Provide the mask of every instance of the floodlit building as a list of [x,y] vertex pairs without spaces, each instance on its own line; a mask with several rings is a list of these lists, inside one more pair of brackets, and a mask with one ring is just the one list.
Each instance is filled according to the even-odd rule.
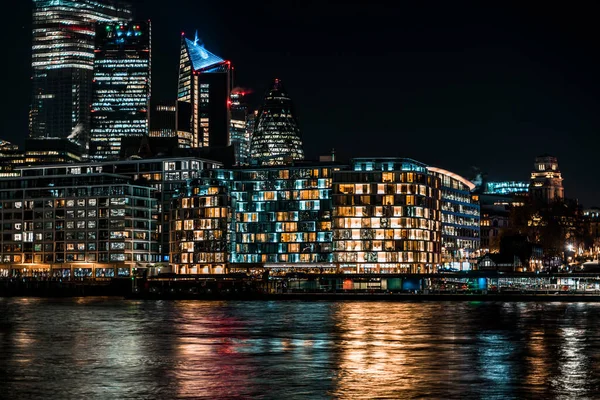
[[191,147],[225,147],[230,145],[229,131],[230,127],[230,118],[231,70],[231,62],[223,59],[208,51],[196,36],[195,40],[190,40],[182,34],[181,45],[177,103],[178,137],[191,137]]
[[91,111],[92,123],[90,150],[90,158],[97,161],[118,159],[121,148],[122,137],[149,135],[149,115],[151,88],[151,24],[147,20],[126,23],[102,23],[97,25],[93,88],[93,99]]
[[543,155],[536,158],[533,173],[532,171],[529,190],[530,198],[534,201],[549,204],[556,201],[564,201],[564,196],[563,179],[558,164],[557,158],[549,155]]
[[274,165],[290,163],[294,161],[304,160],[304,153],[299,126],[292,101],[280,80],[276,78],[271,87],[267,92],[263,104],[259,110],[256,118],[254,131],[252,135],[250,154],[251,162],[262,165]]
[[32,102],[30,116],[30,137],[35,138],[64,138],[71,137],[78,140],[82,145],[87,144],[90,132],[90,109],[92,102],[92,83],[93,77],[96,22],[119,22],[131,19],[131,11],[117,2],[106,0],[34,0],[33,5],[32,84]]

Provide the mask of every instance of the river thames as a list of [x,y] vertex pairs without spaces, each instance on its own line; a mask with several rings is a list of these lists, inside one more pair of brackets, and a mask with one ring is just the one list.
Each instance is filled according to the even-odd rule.
[[533,303],[417,302],[413,303],[373,302],[270,302],[130,301],[108,298],[82,298],[75,299],[0,299],[0,399],[110,399],[231,398],[306,399],[337,398],[351,399],[476,398],[495,399],[528,398],[597,398],[600,388],[600,304]]

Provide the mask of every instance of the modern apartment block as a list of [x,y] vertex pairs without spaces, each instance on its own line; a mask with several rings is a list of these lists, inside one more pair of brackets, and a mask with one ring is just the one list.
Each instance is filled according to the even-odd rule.
[[[468,181],[447,171],[432,168],[410,159],[381,158],[377,159],[354,159],[350,165],[339,165],[332,163],[297,163],[293,166],[249,167],[226,170],[213,170],[196,182],[188,184],[172,202],[171,241],[171,259],[176,272],[185,273],[245,270],[249,268],[302,269],[334,269],[350,273],[378,272],[434,272],[443,262],[443,247],[452,248],[457,253],[467,255],[478,250],[479,243],[478,208],[475,197],[470,197]],[[224,236],[227,235],[227,255],[223,258]],[[199,256],[184,253],[192,253],[200,248]]]
[[129,276],[137,264],[145,264],[158,261],[156,230],[158,207],[153,188],[123,175],[102,173],[100,167],[90,166],[45,167],[34,167],[22,169],[20,177],[0,180],[0,189],[2,228],[1,242],[3,267],[25,273],[43,273],[61,277],[98,278],[104,277]]

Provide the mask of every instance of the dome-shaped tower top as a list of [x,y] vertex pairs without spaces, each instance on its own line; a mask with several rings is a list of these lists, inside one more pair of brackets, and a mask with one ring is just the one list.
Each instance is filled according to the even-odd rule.
[[265,96],[264,102],[258,113],[251,146],[251,158],[263,165],[270,165],[283,164],[291,161],[304,159],[300,130],[296,119],[292,100],[288,95],[280,79],[275,79]]

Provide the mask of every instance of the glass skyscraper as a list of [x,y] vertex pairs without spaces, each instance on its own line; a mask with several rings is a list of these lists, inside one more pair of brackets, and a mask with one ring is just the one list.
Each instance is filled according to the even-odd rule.
[[92,125],[90,148],[90,157],[94,160],[110,160],[119,158],[122,137],[148,135],[149,127],[148,115],[151,89],[151,24],[146,22],[138,22],[99,24],[96,35],[95,65],[93,82]]
[[276,79],[267,93],[263,104],[258,113],[254,131],[252,137],[250,155],[253,162],[263,165],[270,165],[285,164],[297,160],[304,160],[304,155],[299,126],[295,115],[293,103],[280,80]]
[[248,164],[250,147],[251,131],[247,130],[248,112],[248,108],[244,101],[244,97],[245,93],[234,91],[231,95],[231,126],[230,131],[231,143],[234,147],[235,155],[235,160],[237,165],[243,165]]
[[65,138],[78,139],[82,144],[88,141],[90,130],[90,108],[92,100],[92,84],[94,64],[94,45],[97,22],[106,22],[125,21],[131,19],[131,10],[119,2],[94,0],[34,0],[33,13],[32,80],[32,103],[30,115],[30,137],[35,138]]
[[180,62],[177,103],[177,131],[180,138],[190,137],[192,148],[207,147],[223,147],[231,145],[229,135],[230,123],[231,63],[209,52],[199,41],[197,37],[193,41],[182,35],[181,42]]

